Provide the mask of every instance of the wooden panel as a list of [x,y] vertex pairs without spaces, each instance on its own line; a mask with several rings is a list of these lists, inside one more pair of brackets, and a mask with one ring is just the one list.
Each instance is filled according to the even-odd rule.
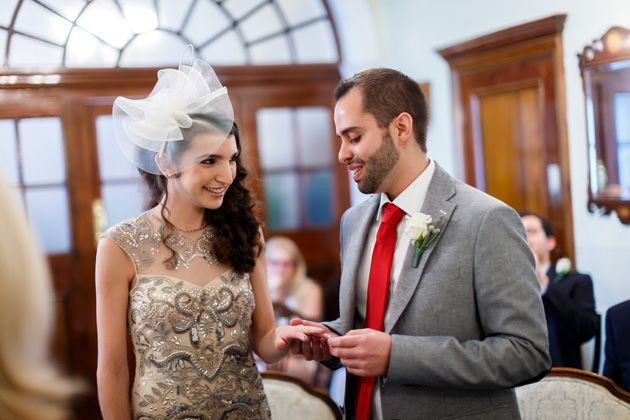
[[52,343],[52,353],[56,361],[63,371],[68,372],[72,372],[72,366],[70,354],[70,350],[73,339],[71,332],[71,321],[69,317],[70,306],[69,297],[73,283],[72,273],[73,259],[71,255],[56,255],[48,258],[53,283],[54,303],[55,318],[54,319],[54,329]]
[[539,193],[546,190],[546,168],[543,161],[540,157],[544,155],[544,146],[541,128],[542,123],[538,109],[539,98],[537,87],[524,89],[485,96],[479,99],[479,115],[484,148],[485,188],[487,193],[503,201],[515,209],[527,209],[540,213],[545,213],[547,208],[546,194]]
[[552,36],[562,32],[566,19],[566,15],[555,15],[550,17],[512,27],[480,37],[440,50],[440,54],[448,61],[451,62],[456,59],[486,51],[493,51],[505,47],[512,48],[515,44],[526,41],[539,39],[543,37]]
[[545,109],[548,105],[554,103],[554,88],[553,73],[549,55],[543,55],[535,60],[531,59],[526,62],[513,63],[508,66],[487,69],[464,75],[459,75],[458,79],[460,95],[458,96],[462,105],[463,132],[459,133],[467,140],[462,142],[463,158],[467,182],[484,190],[481,157],[482,140],[479,136],[478,130],[474,125],[476,120],[473,116],[476,98],[503,92],[509,92],[530,87],[536,87],[541,90],[537,106],[542,119],[542,133],[549,148],[547,152],[552,154],[555,162],[558,158],[558,148],[555,143],[557,136],[555,125],[554,110]]
[[521,208],[520,197],[520,188],[522,184],[521,173],[517,162],[515,166],[514,158],[518,156],[519,133],[518,109],[518,93],[510,93],[485,96],[480,99],[479,114],[481,121],[481,135],[483,142],[483,154],[485,178],[485,191],[516,209]]
[[52,346],[52,353],[56,362],[57,362],[62,371],[67,372],[69,371],[70,363],[69,356],[70,342],[68,328],[67,305],[67,299],[62,297],[56,296],[54,302],[55,319],[54,324],[54,332]]
[[540,112],[539,105],[544,99],[539,96],[540,91],[537,87],[519,91],[517,108],[518,127],[517,131],[519,135],[518,143],[519,147],[518,154],[514,156],[514,161],[518,162],[521,173],[521,181],[519,185],[522,200],[516,208],[523,209],[530,209],[541,214],[545,214],[549,208],[548,199],[549,195],[547,173],[547,160],[540,158],[546,154],[545,139],[543,132],[544,122],[543,114]]

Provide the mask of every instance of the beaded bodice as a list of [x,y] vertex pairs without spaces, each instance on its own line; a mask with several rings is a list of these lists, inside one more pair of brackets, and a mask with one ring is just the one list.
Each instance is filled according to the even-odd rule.
[[[137,281],[129,295],[128,320],[136,361],[135,379],[132,391],[132,418],[145,420],[188,419],[266,419],[270,417],[269,407],[250,347],[249,335],[255,302],[248,274],[242,274],[233,269],[209,264],[202,257],[189,261],[190,269],[169,270],[164,268],[162,255],[167,255],[159,230],[145,214],[117,225],[103,235],[118,244],[133,259],[137,272]],[[178,276],[189,277],[190,272],[200,277],[185,279]]]

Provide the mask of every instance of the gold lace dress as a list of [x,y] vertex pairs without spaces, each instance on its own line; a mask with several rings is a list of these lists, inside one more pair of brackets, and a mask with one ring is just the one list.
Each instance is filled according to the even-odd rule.
[[261,378],[253,357],[249,339],[249,335],[255,301],[248,275],[220,266],[212,257],[212,229],[179,233],[169,245],[177,252],[177,269],[168,270],[163,262],[173,254],[165,245],[161,233],[162,221],[146,211],[139,216],[112,227],[103,235],[118,244],[134,261],[138,281],[129,294],[128,322],[136,360],[135,378],[131,398],[132,417],[136,420],[162,420],[267,419],[271,417]]

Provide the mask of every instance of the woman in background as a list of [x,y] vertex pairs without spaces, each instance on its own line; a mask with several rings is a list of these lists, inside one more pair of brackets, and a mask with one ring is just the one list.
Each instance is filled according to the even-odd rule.
[[54,320],[52,284],[46,258],[30,231],[24,212],[16,203],[14,194],[0,175],[0,230],[6,238],[0,242],[0,416],[1,420],[55,420],[69,418],[69,400],[79,388],[77,384],[63,377],[52,362],[50,348]]
[[303,256],[295,242],[286,237],[276,236],[268,239],[266,247],[268,281],[272,301],[277,304],[283,305],[303,318],[314,321],[321,321],[323,308],[323,292],[318,283],[307,277],[307,268]]
[[[276,319],[279,324],[289,323],[290,318],[295,317],[316,321],[322,321],[323,305],[323,291],[320,285],[313,280],[307,277],[307,268],[305,260],[296,243],[287,237],[275,236],[268,239],[266,244],[267,272],[269,288],[276,315]],[[326,390],[331,376],[330,371],[314,361],[307,361],[303,357],[290,354],[278,362],[267,366],[268,370],[280,371],[300,378],[309,384],[322,390]]]

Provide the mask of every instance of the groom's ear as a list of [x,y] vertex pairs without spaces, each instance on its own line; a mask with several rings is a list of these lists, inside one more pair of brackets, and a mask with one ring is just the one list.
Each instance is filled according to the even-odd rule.
[[406,112],[401,112],[392,122],[392,124],[395,137],[394,139],[398,144],[402,146],[406,144],[408,140],[414,138],[413,127],[413,119],[410,114]]

